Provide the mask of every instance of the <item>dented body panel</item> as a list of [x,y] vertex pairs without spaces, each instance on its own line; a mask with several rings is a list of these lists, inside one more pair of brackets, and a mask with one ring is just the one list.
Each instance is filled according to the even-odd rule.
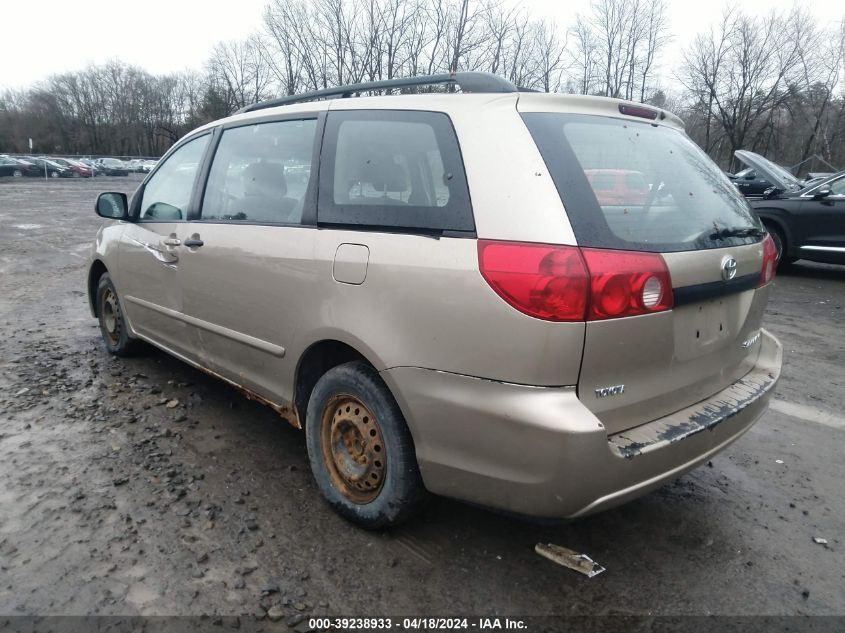
[[510,384],[405,367],[382,373],[396,395],[414,434],[420,468],[427,487],[434,492],[515,513],[548,518],[575,518],[608,509],[649,491],[695,467],[740,437],[764,412],[780,374],[782,350],[778,341],[763,329],[759,354],[753,367],[738,383],[692,406],[628,432],[609,435],[601,421],[579,401],[574,388],[544,388]]

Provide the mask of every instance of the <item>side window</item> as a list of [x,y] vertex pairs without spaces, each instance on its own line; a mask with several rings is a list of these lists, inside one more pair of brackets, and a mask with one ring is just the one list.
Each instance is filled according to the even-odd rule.
[[238,221],[277,224],[300,223],[311,174],[311,164],[317,119],[307,119],[264,123],[228,129],[223,132],[214,157],[203,199],[201,218],[207,221]]
[[475,230],[463,164],[454,130],[448,117],[442,113],[409,111],[347,111],[329,113],[325,129],[317,219],[320,223],[374,227],[468,231]]
[[831,195],[841,196],[845,196],[845,176],[835,181],[830,184]]
[[196,175],[211,134],[205,134],[186,143],[169,156],[165,162],[145,185],[142,198],[139,219],[150,221],[174,221],[186,219],[188,207]]

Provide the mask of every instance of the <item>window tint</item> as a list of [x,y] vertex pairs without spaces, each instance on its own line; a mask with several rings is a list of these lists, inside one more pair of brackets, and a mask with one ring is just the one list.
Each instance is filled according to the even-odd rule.
[[350,111],[330,113],[327,120],[321,174],[318,218],[320,222],[392,228],[473,231],[474,227],[463,165],[454,131],[447,116],[439,113],[406,111]]
[[845,176],[835,181],[830,184],[831,195],[836,195],[841,196],[845,195]]
[[523,117],[552,175],[580,245],[593,247],[664,252],[716,248],[760,241],[757,236],[723,238],[716,234],[719,229],[761,228],[760,223],[736,188],[709,158],[682,132],[669,127],[600,116],[547,113],[524,113]]
[[145,185],[141,203],[139,219],[151,221],[170,221],[186,219],[188,206],[197,172],[210,136],[206,134],[186,143],[169,156],[166,161]]
[[311,164],[316,123],[316,119],[264,123],[228,129],[223,132],[213,160],[204,196],[201,217],[208,221],[237,221],[267,223],[300,223],[311,174]]
[[614,187],[615,179],[612,175],[587,171],[587,175],[591,185],[594,190],[611,191]]

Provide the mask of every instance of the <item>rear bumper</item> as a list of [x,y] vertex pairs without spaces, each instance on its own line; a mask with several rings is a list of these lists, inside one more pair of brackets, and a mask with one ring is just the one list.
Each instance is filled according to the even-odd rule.
[[573,518],[607,509],[646,493],[710,458],[746,432],[766,409],[781,368],[781,346],[772,335],[762,329],[759,358],[753,369],[740,380],[704,401],[631,430],[609,436],[601,423],[578,399],[574,388],[545,388],[503,383],[426,369],[399,367],[381,373],[397,398],[412,431],[421,472],[427,488],[435,493],[519,514],[552,518]]

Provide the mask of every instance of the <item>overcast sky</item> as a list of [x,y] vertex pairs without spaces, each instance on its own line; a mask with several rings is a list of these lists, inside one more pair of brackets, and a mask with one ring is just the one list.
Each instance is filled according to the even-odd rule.
[[[0,64],[0,88],[23,88],[54,73],[80,69],[91,63],[98,63],[117,58],[157,74],[201,67],[215,42],[243,38],[260,26],[262,11],[268,0],[238,0],[226,3],[213,0],[84,0],[77,2],[66,0],[1,0],[0,26],[3,60]],[[682,51],[696,34],[718,21],[723,10],[732,0],[667,0],[670,30],[673,40],[664,52],[662,75],[667,83]],[[590,0],[522,0],[521,4],[535,17],[544,16],[554,19],[562,30],[572,24],[577,13],[589,12]],[[845,4],[840,0],[806,0],[801,3],[822,21],[839,21],[845,13]],[[772,9],[787,11],[793,4],[793,0],[741,0],[741,7],[748,13],[765,13]]]

